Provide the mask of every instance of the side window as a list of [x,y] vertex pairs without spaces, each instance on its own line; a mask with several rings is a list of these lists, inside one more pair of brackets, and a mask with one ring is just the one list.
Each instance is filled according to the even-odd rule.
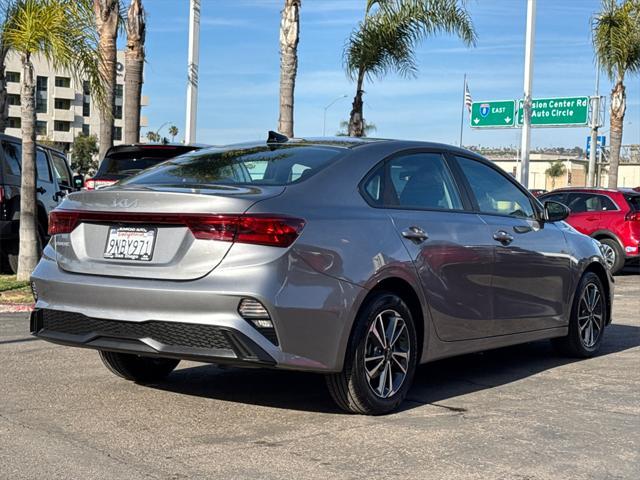
[[53,166],[55,176],[59,185],[62,185],[68,187],[72,187],[72,181],[68,170],[67,165],[65,158],[58,154],[52,153],[51,155]]
[[549,195],[545,195],[543,198],[540,198],[541,203],[543,203],[546,201],[552,201],[561,203],[565,203],[565,195],[563,194],[553,194]]
[[51,175],[46,154],[43,150],[37,149],[36,154],[36,164],[37,176],[38,180],[49,183],[52,181]]
[[478,203],[480,211],[484,213],[497,214],[525,218],[534,218],[534,211],[530,200],[520,189],[496,170],[478,161],[463,157],[456,157],[469,183]]
[[372,203],[383,206],[423,209],[463,209],[462,202],[452,177],[442,155],[437,153],[417,153],[396,157],[380,167],[376,173],[370,177],[364,186],[364,190]]
[[567,205],[573,213],[595,212],[616,210],[615,204],[608,198],[602,195],[586,193],[570,193],[568,196],[568,201]]
[[611,199],[605,196],[600,196],[600,206],[602,211],[610,211],[617,210],[616,206],[615,205]]
[[20,176],[21,172],[21,156],[22,154],[21,145],[12,142],[2,141],[2,147],[4,152],[5,168],[8,174]]

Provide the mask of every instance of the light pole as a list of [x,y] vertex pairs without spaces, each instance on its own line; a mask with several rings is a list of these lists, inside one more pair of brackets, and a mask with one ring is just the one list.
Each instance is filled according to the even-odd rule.
[[163,127],[164,127],[168,124],[174,122],[168,121],[164,123],[156,130],[155,134],[159,137],[159,133]]
[[346,94],[344,94],[340,96],[331,101],[329,104],[324,107],[323,124],[323,138],[326,134],[326,118],[327,110],[334,104],[338,101],[344,98],[346,98],[349,96]]
[[[595,94],[591,101],[591,105],[592,109],[591,114],[591,142],[588,166],[588,175],[587,186],[594,187],[597,181],[596,176],[596,159],[598,151],[598,129],[600,126],[600,98],[599,91],[600,69],[600,59],[596,54],[596,67]],[[592,37],[593,35],[593,18],[592,20]]]
[[524,90],[523,107],[524,119],[522,128],[521,151],[521,168],[520,183],[526,188],[528,188],[531,123],[532,95],[533,65],[533,60],[535,36],[536,10],[536,0],[527,0],[526,40],[525,45],[524,80]]
[[188,77],[187,92],[186,115],[185,143],[195,143],[196,137],[197,104],[198,82],[199,53],[200,33],[200,0],[190,0],[189,27],[188,62]]

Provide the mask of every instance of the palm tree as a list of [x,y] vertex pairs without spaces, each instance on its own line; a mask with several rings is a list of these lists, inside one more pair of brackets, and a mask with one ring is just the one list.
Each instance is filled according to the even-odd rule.
[[285,0],[285,4],[281,13],[280,36],[280,52],[281,56],[280,65],[280,93],[279,122],[278,131],[289,137],[294,137],[294,117],[293,113],[294,107],[294,93],[298,62],[297,55],[297,48],[299,40],[299,13],[301,6],[301,0]]
[[617,0],[602,0],[602,10],[596,19],[593,30],[593,42],[596,56],[609,77],[614,83],[611,93],[610,120],[610,159],[608,187],[617,188],[618,169],[623,132],[623,125],[626,107],[626,95],[624,82],[626,74],[638,73],[640,69],[640,0],[625,0],[619,4]]
[[455,34],[467,45],[475,45],[476,36],[472,22],[463,0],[367,0],[364,18],[352,32],[346,44],[343,55],[345,69],[349,77],[356,82],[356,90],[349,121],[349,136],[362,136],[364,132],[363,110],[364,80],[380,79],[390,72],[395,72],[406,77],[416,76],[417,67],[414,51],[418,43],[426,37],[439,33]]
[[161,138],[159,134],[153,131],[148,131],[146,134],[146,136],[147,140],[151,143],[155,143],[160,142]]
[[93,0],[93,6],[95,17],[95,23],[99,38],[99,52],[102,59],[101,72],[105,82],[105,96],[103,104],[100,109],[99,154],[100,162],[104,157],[108,149],[113,145],[113,128],[116,76],[117,54],[117,37],[120,18],[120,0]]
[[[376,132],[378,127],[374,124],[367,121],[363,117],[363,132],[362,137],[366,137],[370,134]],[[348,120],[344,120],[340,122],[340,130],[336,134],[336,136],[348,136],[348,132],[349,122]]]
[[567,170],[563,162],[561,161],[556,161],[554,162],[549,162],[550,166],[545,172],[546,175],[551,178],[552,182],[552,189],[555,189],[555,183],[556,179],[565,175]]
[[125,73],[124,104],[125,108],[124,125],[124,142],[130,144],[140,142],[140,120],[141,98],[145,52],[144,48],[146,24],[144,11],[141,0],[132,0],[127,14],[126,23],[127,42],[125,53]]
[[8,117],[8,98],[5,74],[6,70],[6,58],[8,53],[8,49],[4,40],[4,28],[6,24],[11,7],[11,3],[7,2],[3,2],[0,6],[2,20],[2,24],[0,26],[0,133],[4,133],[7,125]]
[[84,78],[89,79],[96,97],[100,102],[104,98],[100,80],[99,57],[95,38],[92,33],[92,27],[80,2],[73,0],[16,0],[13,5],[3,32],[3,39],[6,45],[20,56],[22,67],[21,89],[22,169],[20,210],[18,279],[27,281],[38,260],[40,239],[38,232],[36,197],[36,168],[35,164],[36,152],[35,74],[32,62],[33,55],[42,55],[54,69],[68,71],[78,84]]
[[176,125],[171,125],[168,130],[169,135],[172,137],[172,143],[175,142],[175,137],[178,135],[179,131]]

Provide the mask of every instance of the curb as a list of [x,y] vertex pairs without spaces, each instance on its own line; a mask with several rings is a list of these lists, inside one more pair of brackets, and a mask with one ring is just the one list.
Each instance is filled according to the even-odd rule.
[[34,304],[9,303],[0,304],[0,313],[11,313],[26,312],[30,312],[33,310]]

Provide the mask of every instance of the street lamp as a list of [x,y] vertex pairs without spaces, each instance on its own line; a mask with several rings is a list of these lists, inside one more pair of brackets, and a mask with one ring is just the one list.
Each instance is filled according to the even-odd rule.
[[338,101],[344,98],[346,98],[349,96],[346,94],[344,94],[340,96],[331,101],[329,104],[324,107],[323,124],[323,138],[326,134],[326,118],[327,110],[334,104]]

